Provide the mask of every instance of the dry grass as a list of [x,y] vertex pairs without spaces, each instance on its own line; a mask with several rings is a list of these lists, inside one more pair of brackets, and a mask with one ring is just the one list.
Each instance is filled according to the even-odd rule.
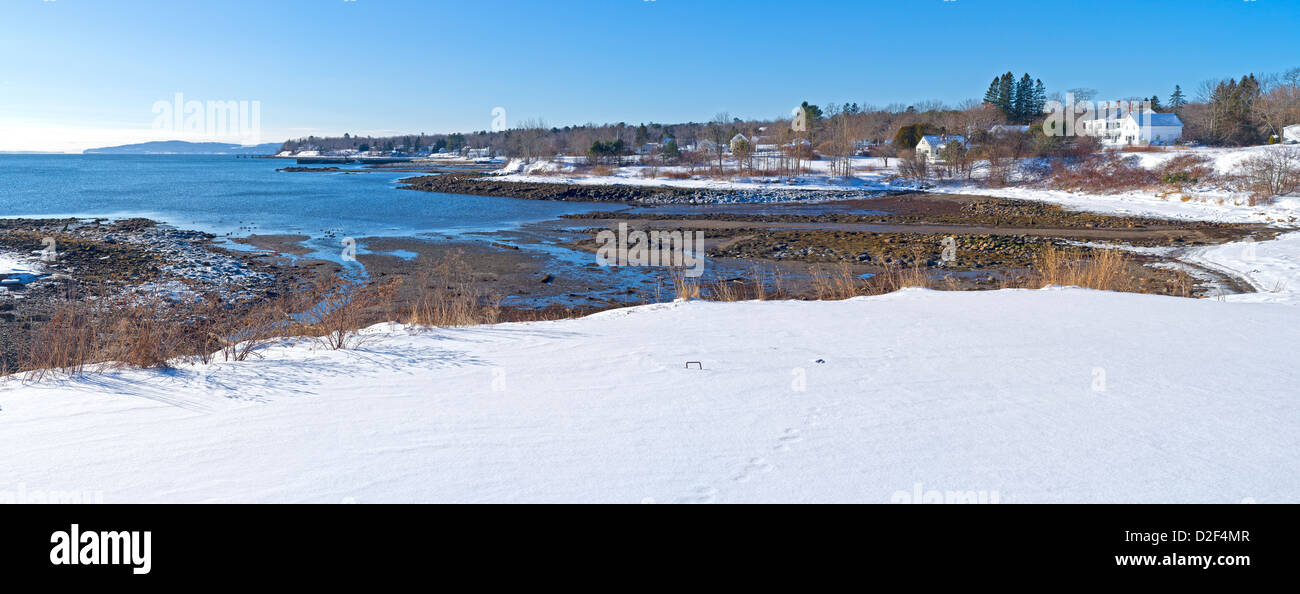
[[412,325],[436,327],[463,326],[495,323],[501,317],[500,297],[474,289],[471,267],[457,251],[430,265],[418,274],[420,286],[406,313],[405,322]]
[[700,282],[697,277],[691,277],[687,276],[684,269],[678,268],[673,268],[670,273],[672,282],[674,299],[696,299],[700,298]]
[[353,282],[332,274],[290,293],[289,297],[265,298],[255,303],[232,304],[212,295],[177,301],[158,295],[112,294],[105,292],[67,292],[47,322],[35,324],[15,369],[4,370],[23,374],[25,380],[38,381],[50,377],[75,375],[88,371],[127,367],[138,368],[166,368],[183,359],[207,364],[219,356],[228,361],[244,361],[270,342],[285,337],[310,337],[333,349],[354,348],[363,340],[360,329],[391,317],[387,307],[396,284]]
[[1076,286],[1102,290],[1117,291],[1127,290],[1130,284],[1125,272],[1127,265],[1127,258],[1120,250],[1098,250],[1092,258],[1084,257],[1081,253],[1049,246],[1041,252],[1035,265],[1035,273],[1040,287],[1049,286]]

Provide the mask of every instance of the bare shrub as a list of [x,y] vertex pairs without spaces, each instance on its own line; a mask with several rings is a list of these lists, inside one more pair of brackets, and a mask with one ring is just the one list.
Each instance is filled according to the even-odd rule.
[[1079,192],[1116,193],[1156,186],[1160,181],[1159,174],[1153,170],[1149,170],[1138,165],[1136,156],[1123,156],[1113,151],[1108,151],[1098,155],[1093,155],[1072,166],[1064,162],[1057,163],[1049,177],[1049,184],[1056,189]]
[[1250,205],[1266,204],[1275,197],[1300,192],[1300,149],[1289,147],[1266,149],[1259,154],[1243,161],[1239,167],[1241,189],[1251,192]]
[[928,176],[929,170],[927,162],[924,156],[918,156],[914,151],[899,155],[898,171],[903,177],[919,181],[924,179]]
[[1180,154],[1160,165],[1156,171],[1162,184],[1176,188],[1181,188],[1211,181],[1215,175],[1215,171],[1208,157],[1192,154]]
[[375,316],[376,310],[390,302],[399,280],[383,284],[353,281],[332,272],[317,280],[310,290],[313,304],[309,309],[299,314],[298,320],[305,333],[316,338],[327,347],[336,350],[354,348],[364,342],[365,336],[360,333],[361,329],[370,324],[381,320],[383,316]]

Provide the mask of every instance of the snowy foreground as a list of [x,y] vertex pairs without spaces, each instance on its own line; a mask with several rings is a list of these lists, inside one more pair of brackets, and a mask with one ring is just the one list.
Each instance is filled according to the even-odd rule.
[[416,332],[390,325],[373,328],[376,338],[356,351],[320,351],[307,343],[269,348],[260,360],[157,371],[126,371],[38,385],[3,384],[0,400],[0,501],[39,492],[101,492],[104,502],[800,502],[901,502],[939,499],[1005,502],[1300,502],[1300,317],[1294,304],[1224,302],[1068,289],[941,292],[913,289],[889,295],[835,302],[672,303],[617,310],[580,319]]

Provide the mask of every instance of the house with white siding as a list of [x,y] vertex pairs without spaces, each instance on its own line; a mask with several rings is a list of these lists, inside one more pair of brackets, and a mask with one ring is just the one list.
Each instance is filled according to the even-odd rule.
[[1103,144],[1112,146],[1155,145],[1170,145],[1181,139],[1183,124],[1176,114],[1138,111],[1119,112],[1111,117],[1080,121],[1082,134],[1097,137]]
[[926,135],[921,138],[916,147],[916,153],[918,157],[923,157],[930,162],[935,162],[942,161],[942,151],[949,144],[953,142],[957,142],[964,146],[968,144],[965,138],[961,136],[933,135]]
[[1300,143],[1300,124],[1283,127],[1282,142],[1290,144],[1295,143]]

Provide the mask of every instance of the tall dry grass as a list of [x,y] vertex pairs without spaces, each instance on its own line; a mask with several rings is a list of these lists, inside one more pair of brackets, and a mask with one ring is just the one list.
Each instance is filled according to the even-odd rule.
[[459,252],[454,252],[438,261],[434,261],[417,275],[419,285],[415,296],[406,310],[405,323],[419,326],[464,326],[495,323],[501,316],[501,298],[495,294],[477,289],[473,282],[472,269]]
[[113,294],[103,290],[69,291],[61,298],[48,320],[27,320],[32,329],[15,368],[4,372],[21,374],[24,380],[34,381],[114,368],[166,368],[182,360],[209,363],[218,357],[228,361],[244,361],[266,345],[281,338],[309,337],[335,349],[356,347],[364,338],[359,331],[371,324],[391,318],[390,301],[397,284],[350,281],[331,273],[286,295],[250,303],[230,303],[212,294],[179,300],[156,294]]
[[1120,251],[1112,249],[1094,251],[1092,257],[1087,257],[1081,252],[1048,246],[1038,255],[1033,273],[1039,287],[1055,285],[1060,286],[1076,286],[1103,290],[1118,291],[1127,290],[1130,284],[1125,272],[1128,258]]
[[673,268],[670,272],[673,288],[673,293],[674,299],[696,299],[700,298],[701,292],[700,282],[697,277],[691,277],[686,275],[686,270],[679,268]]

